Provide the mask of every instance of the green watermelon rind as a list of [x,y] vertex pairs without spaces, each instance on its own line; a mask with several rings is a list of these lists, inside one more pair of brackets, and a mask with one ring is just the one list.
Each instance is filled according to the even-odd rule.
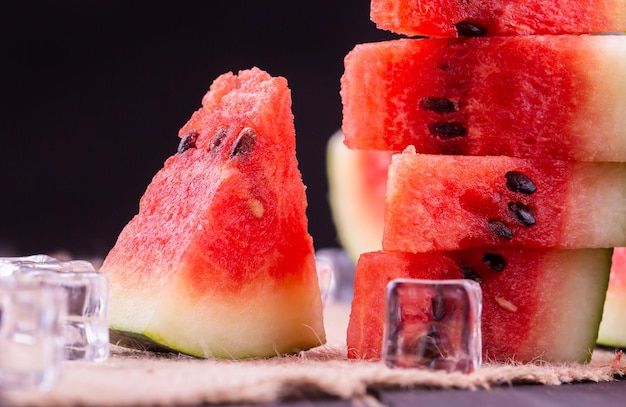
[[167,346],[152,338],[147,334],[141,334],[129,331],[121,330],[110,328],[109,330],[110,342],[115,345],[127,348],[160,353],[181,353],[181,352],[173,348]]
[[[592,360],[593,351],[597,344],[598,335],[603,313],[603,310],[606,298],[606,294],[609,282],[611,262],[611,254],[606,255],[606,261],[602,262],[599,261],[589,266],[595,266],[595,269],[589,269],[587,275],[597,275],[603,277],[597,279],[595,289],[585,284],[580,284],[581,290],[581,295],[585,296],[595,292],[597,296],[595,304],[588,310],[581,311],[594,312],[595,318],[589,318],[589,331],[596,334],[590,336],[587,346],[589,352],[579,362],[584,363],[588,363]],[[612,249],[608,249],[606,253],[612,253]],[[598,251],[603,249],[594,249]],[[564,342],[567,339],[563,338]]]
[[626,247],[615,247],[613,253],[611,271],[604,307],[602,319],[599,330],[598,339],[598,344],[603,347],[626,349]]
[[599,331],[597,343],[601,346],[615,348],[626,349],[626,295],[623,293],[611,293],[609,290],[607,293],[603,316]]
[[[183,349],[175,345],[168,346],[167,341],[159,335],[148,332],[139,333],[111,327],[109,330],[110,342],[114,345],[129,349],[134,349],[140,351],[164,354],[174,354],[190,356],[200,359],[205,359],[207,355],[199,354],[191,350]],[[253,354],[244,355],[246,354],[235,355],[226,352],[222,353],[214,352],[211,357],[217,359],[232,359],[234,355],[238,359],[272,358],[276,356],[275,352],[267,355]],[[318,342],[306,348],[291,349],[290,351],[280,352],[282,354],[294,354],[320,345]]]

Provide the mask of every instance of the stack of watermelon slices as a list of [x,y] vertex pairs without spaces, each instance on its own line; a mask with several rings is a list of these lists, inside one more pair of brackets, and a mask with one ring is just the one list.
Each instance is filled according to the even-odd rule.
[[[347,337],[349,358],[380,359],[384,318],[385,285],[394,278],[469,278],[480,282],[483,292],[483,357],[491,361],[588,362],[596,342],[608,281],[613,247],[626,245],[626,87],[626,35],[592,35],[626,30],[624,1],[606,1],[607,8],[595,8],[586,1],[538,3],[520,9],[521,1],[499,1],[463,3],[462,11],[442,0],[416,1],[372,0],[371,17],[378,26],[406,35],[429,35],[424,38],[409,38],[357,45],[346,57],[342,88],[344,142],[350,149],[395,151],[388,172],[382,250],[360,254],[355,273],[355,289]],[[540,27],[564,27],[560,30],[546,31]],[[585,13],[568,13],[579,8]]]

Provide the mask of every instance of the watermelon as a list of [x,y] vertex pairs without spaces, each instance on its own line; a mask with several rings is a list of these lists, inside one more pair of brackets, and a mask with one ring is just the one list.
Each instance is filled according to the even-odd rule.
[[614,249],[609,282],[602,320],[599,331],[598,340],[598,344],[614,347],[626,348],[626,247],[618,247]]
[[543,157],[555,159],[585,161],[626,161],[626,64],[626,36],[616,35],[547,36],[531,36],[431,39],[402,39],[357,45],[345,58],[345,71],[341,80],[341,95],[343,106],[343,129],[346,145],[352,149],[401,151],[412,144],[420,153],[466,155],[503,155],[528,158]]
[[517,35],[538,34],[574,34],[617,31],[626,31],[626,0],[557,0],[545,1],[509,0],[469,1],[431,0],[371,0],[370,18],[379,28],[406,35],[451,36]]
[[611,249],[548,250],[544,249],[510,249],[496,248],[492,250],[476,249],[472,250],[432,252],[414,254],[397,252],[372,252],[362,254],[357,264],[355,278],[355,288],[347,334],[348,357],[355,359],[379,360],[381,355],[385,310],[385,292],[387,284],[393,279],[402,278],[437,280],[470,278],[480,283],[483,297],[482,322],[483,358],[488,361],[549,362],[588,362],[595,345],[611,264]]
[[181,138],[178,150],[155,175],[140,201],[138,214],[123,228],[114,246],[105,259],[101,269],[110,279],[109,324],[116,337],[134,340],[200,357],[234,358],[263,357],[296,352],[325,343],[321,299],[315,265],[312,237],[307,233],[306,198],[295,152],[295,134],[290,92],[285,78],[271,76],[257,67],[234,74],[229,72],[215,79],[200,107],[178,133]]
[[392,153],[384,151],[349,150],[343,143],[343,133],[339,131],[330,137],[327,143],[327,157],[328,197],[333,221],[338,234],[338,241],[355,263],[361,253],[379,250],[382,248],[382,242],[384,207],[388,166],[391,160]]
[[409,146],[404,153],[394,155],[389,170],[382,249],[389,251],[419,252],[492,247],[583,248],[626,246],[626,163],[597,163],[515,158],[503,156],[462,156],[418,154]]

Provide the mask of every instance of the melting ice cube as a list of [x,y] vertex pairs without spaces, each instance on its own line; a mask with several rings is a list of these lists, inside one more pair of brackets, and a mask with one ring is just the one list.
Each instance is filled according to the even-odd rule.
[[387,288],[387,306],[384,332],[383,357],[388,366],[395,367],[412,367],[469,373],[480,366],[482,358],[481,327],[480,323],[482,295],[480,285],[472,280],[435,280],[397,279],[390,282]]
[[343,249],[337,248],[323,248],[316,251],[315,256],[318,267],[318,274],[321,267],[329,267],[332,271],[333,276],[330,288],[330,295],[332,299],[341,302],[350,303],[353,297],[354,281],[354,271],[355,267],[354,263],[349,256]]
[[321,297],[323,305],[326,305],[333,300],[334,294],[336,288],[335,271],[332,261],[326,258],[316,256],[315,262]]
[[0,390],[48,389],[57,382],[60,373],[65,344],[64,327],[67,314],[67,299],[65,291],[57,287],[43,286],[39,284],[19,283],[15,280],[2,279],[0,283]]
[[109,354],[109,338],[108,323],[106,317],[106,310],[108,298],[108,282],[106,276],[96,271],[91,263],[82,260],[62,261],[46,255],[36,255],[24,257],[0,258],[0,276],[9,276],[19,282],[32,282],[53,287],[58,287],[64,290],[67,300],[67,316],[65,320],[65,359],[73,360],[101,361],[107,359]]

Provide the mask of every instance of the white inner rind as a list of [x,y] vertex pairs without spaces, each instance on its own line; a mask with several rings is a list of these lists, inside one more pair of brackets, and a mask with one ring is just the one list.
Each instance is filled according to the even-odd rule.
[[581,108],[575,114],[571,128],[572,134],[581,136],[580,141],[582,149],[590,153],[589,161],[623,161],[626,150],[626,96],[626,35],[604,35],[602,36],[581,36],[579,44],[578,57],[573,63],[572,69],[588,76],[589,88],[583,92],[587,100],[581,103]]
[[[567,201],[563,214],[563,235],[567,237],[567,247],[607,247],[624,246],[626,242],[626,163],[580,163],[573,169],[573,175],[568,187]],[[582,229],[586,233],[581,233]]]
[[188,354],[200,357],[232,358],[269,357],[315,347],[325,343],[325,338],[321,308],[321,299],[316,281],[311,279],[310,284],[289,284],[288,279],[277,282],[269,279],[256,281],[249,290],[243,289],[239,296],[234,293],[216,294],[204,297],[188,295],[188,283],[177,283],[176,278],[168,284],[139,289],[125,285],[115,285],[111,293],[112,298],[109,319],[111,327],[117,330],[139,333],[161,344]]
[[[548,361],[570,361],[585,362],[589,361],[596,342],[609,277],[612,249],[582,249],[580,250],[557,250],[547,252],[542,264],[543,283],[537,287],[536,298],[540,303],[540,309],[536,316],[536,320],[530,323],[531,331],[528,336],[528,343],[536,343],[536,349],[528,349],[530,355],[518,355],[530,359],[536,358]],[[551,305],[541,308],[543,302]],[[552,291],[557,286],[559,291]]]
[[624,295],[624,291],[616,292],[609,290],[607,292],[604,310],[598,336],[598,343],[607,346],[622,347],[626,347],[626,295]]

